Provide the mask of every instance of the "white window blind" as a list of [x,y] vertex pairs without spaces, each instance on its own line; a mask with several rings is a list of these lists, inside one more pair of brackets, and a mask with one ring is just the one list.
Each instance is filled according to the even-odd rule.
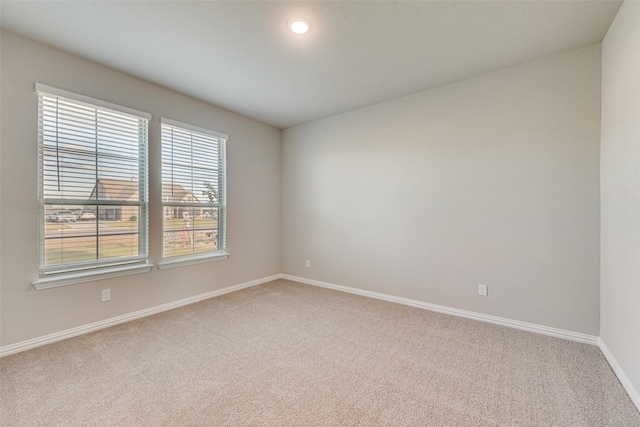
[[39,118],[38,123],[39,147],[40,255],[41,276],[54,273],[81,271],[116,265],[145,262],[148,254],[147,224],[148,210],[147,146],[149,114],[39,84],[35,86],[39,97]]
[[226,182],[225,167],[226,160],[225,147],[228,135],[167,119],[162,117],[162,193],[163,215],[163,259],[200,256],[224,252],[225,246]]

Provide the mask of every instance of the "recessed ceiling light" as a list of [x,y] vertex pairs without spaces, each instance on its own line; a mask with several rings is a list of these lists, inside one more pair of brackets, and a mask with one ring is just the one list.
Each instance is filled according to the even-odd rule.
[[290,30],[296,34],[304,34],[308,32],[310,28],[310,24],[308,20],[304,19],[294,19],[290,21],[288,25]]

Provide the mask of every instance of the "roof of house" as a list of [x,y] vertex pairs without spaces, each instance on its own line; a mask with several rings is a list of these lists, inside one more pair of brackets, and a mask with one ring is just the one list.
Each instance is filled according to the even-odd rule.
[[[132,201],[138,199],[139,191],[138,180],[125,180],[101,178],[97,181],[96,185],[92,191],[90,198],[95,198],[97,190],[98,192],[98,198],[104,200],[115,200]],[[163,200],[174,202],[199,202],[200,200],[192,193],[179,184],[169,184],[163,183],[162,188]]]

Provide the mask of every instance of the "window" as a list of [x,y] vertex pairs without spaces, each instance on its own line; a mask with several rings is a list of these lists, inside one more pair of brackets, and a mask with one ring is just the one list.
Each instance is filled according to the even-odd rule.
[[203,261],[228,257],[225,251],[225,200],[226,196],[225,173],[225,146],[228,135],[167,119],[162,117],[162,194],[163,216],[163,263],[159,266],[164,267],[175,265],[171,260],[186,261]]
[[135,270],[135,265],[146,264],[148,254],[147,225],[148,210],[147,177],[148,114],[37,83],[39,102],[38,134],[39,147],[40,269],[40,279],[33,284],[38,288],[61,285],[47,278],[63,275],[62,284],[78,283],[98,272],[119,275],[116,271]]

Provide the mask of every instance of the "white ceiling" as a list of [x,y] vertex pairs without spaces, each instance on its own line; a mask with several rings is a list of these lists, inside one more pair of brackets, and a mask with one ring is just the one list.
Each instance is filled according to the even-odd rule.
[[[617,1],[419,1],[343,2],[155,1],[38,1],[20,2],[3,0],[1,4],[1,23],[3,29],[22,35],[275,126],[283,128],[417,92],[524,62],[602,41],[621,3]],[[303,37],[288,32],[287,22],[296,16],[311,20],[312,30]]]

